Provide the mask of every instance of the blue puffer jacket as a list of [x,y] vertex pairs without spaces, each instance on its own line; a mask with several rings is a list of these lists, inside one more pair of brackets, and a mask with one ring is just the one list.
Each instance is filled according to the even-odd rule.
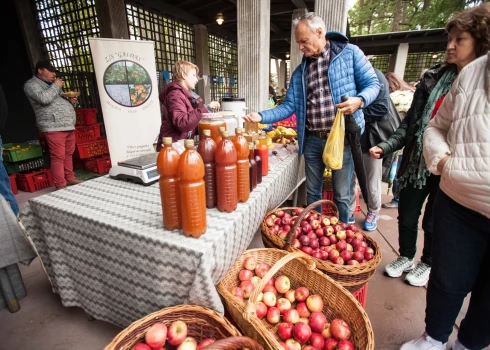
[[[365,107],[375,100],[380,90],[380,85],[374,70],[362,51],[356,46],[348,43],[348,39],[342,34],[338,32],[327,32],[326,37],[330,42],[331,49],[328,76],[334,104],[341,104],[341,96],[346,95],[350,97],[357,96],[363,98]],[[299,144],[299,153],[303,154],[304,149],[306,110],[306,93],[305,78],[306,58],[303,57],[302,63],[296,68],[291,78],[290,85],[287,91],[286,98],[282,104],[275,108],[258,113],[262,116],[262,123],[273,123],[284,119],[296,113]],[[360,108],[354,114],[355,120],[364,133],[364,115]]]

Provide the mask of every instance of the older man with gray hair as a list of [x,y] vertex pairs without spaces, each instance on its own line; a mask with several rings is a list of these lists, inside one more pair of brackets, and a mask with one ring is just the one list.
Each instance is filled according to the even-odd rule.
[[[364,131],[364,117],[361,108],[370,104],[377,96],[381,86],[371,65],[366,59],[363,52],[356,46],[348,43],[348,38],[338,32],[327,32],[323,20],[315,14],[311,12],[293,21],[296,41],[304,55],[301,64],[294,70],[284,102],[276,108],[256,113],[248,114],[244,119],[250,121],[269,123],[280,121],[296,112],[299,143],[299,152],[305,156],[306,172],[307,202],[309,204],[321,199],[324,165],[322,157],[324,147],[338,108],[346,115],[352,114],[360,128]],[[347,223],[349,219],[350,185],[354,169],[352,154],[349,144],[345,142],[342,169],[333,171],[333,180],[334,200],[339,209],[341,222]],[[347,101],[341,102],[341,96],[348,96]]]

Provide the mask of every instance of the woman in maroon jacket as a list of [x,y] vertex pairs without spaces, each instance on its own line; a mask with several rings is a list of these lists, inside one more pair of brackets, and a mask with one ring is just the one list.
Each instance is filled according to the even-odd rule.
[[202,119],[202,113],[206,113],[210,110],[219,110],[220,106],[219,102],[213,101],[207,106],[205,106],[202,99],[192,91],[195,87],[198,81],[198,75],[199,69],[195,64],[185,61],[178,61],[175,65],[173,75],[175,81],[166,86],[160,94],[159,99],[163,106],[162,122],[158,141],[157,152],[162,148],[162,137],[172,137],[173,142],[187,138],[192,138],[200,120]]

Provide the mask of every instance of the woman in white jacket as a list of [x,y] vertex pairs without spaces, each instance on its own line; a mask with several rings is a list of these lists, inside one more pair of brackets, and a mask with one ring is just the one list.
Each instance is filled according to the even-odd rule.
[[435,117],[426,129],[423,138],[425,162],[432,174],[441,175],[440,188],[435,200],[433,213],[434,227],[434,241],[432,256],[432,267],[427,294],[426,323],[426,333],[420,338],[404,345],[401,349],[444,349],[466,295],[471,292],[470,303],[465,317],[461,322],[457,340],[452,349],[482,349],[490,344],[490,55],[487,54],[470,63],[462,70]]

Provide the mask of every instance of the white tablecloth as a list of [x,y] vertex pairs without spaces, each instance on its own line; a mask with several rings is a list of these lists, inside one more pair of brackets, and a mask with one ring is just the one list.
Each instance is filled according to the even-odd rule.
[[163,226],[159,188],[157,184],[147,187],[109,178],[105,176],[30,200],[19,216],[38,252],[51,281],[54,292],[59,294],[64,306],[78,306],[97,319],[106,321],[122,327],[150,313],[165,307],[181,304],[194,304],[206,306],[223,313],[224,308],[215,286],[250,243],[266,212],[283,202],[304,178],[304,163],[295,151],[278,164],[252,193],[247,203],[240,203],[234,213],[222,213],[215,209],[207,210],[207,232],[198,239],[185,237],[180,230],[166,231]]

